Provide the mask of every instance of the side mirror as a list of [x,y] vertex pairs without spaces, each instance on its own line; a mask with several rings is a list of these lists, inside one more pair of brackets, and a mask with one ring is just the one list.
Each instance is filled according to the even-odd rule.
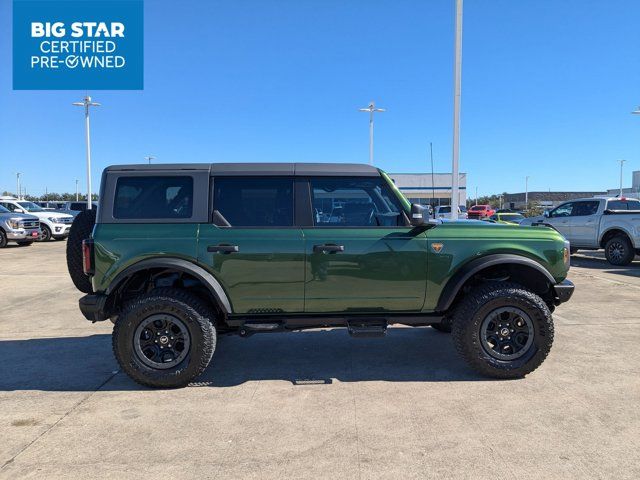
[[549,218],[550,216],[550,212],[549,210],[545,210],[543,214],[543,215],[545,218]]
[[17,213],[26,213],[26,211],[24,209],[20,208],[16,208],[15,211]]
[[426,218],[425,220],[425,215],[429,216],[428,215],[428,209],[427,209],[421,205],[415,203],[411,205],[411,215],[410,222],[412,226],[419,226],[423,225],[428,222]]

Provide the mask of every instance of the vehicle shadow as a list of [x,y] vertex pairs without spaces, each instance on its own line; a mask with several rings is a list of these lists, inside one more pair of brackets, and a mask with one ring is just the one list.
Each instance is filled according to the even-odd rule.
[[580,253],[571,257],[571,267],[584,268],[588,268],[603,271],[604,273],[608,273],[636,277],[640,278],[640,256],[636,256],[633,262],[626,266],[615,266],[610,264],[600,252],[585,252],[584,254]]
[[[258,334],[248,338],[225,336],[219,338],[217,348],[209,368],[193,383],[192,387],[229,387],[260,380],[285,380],[297,385],[330,384],[335,380],[343,382],[379,381],[398,382],[443,382],[488,380],[472,372],[455,353],[450,336],[428,328],[389,328],[386,338],[352,339],[344,329],[302,331],[304,332]],[[0,378],[0,391],[32,390],[51,391],[92,391],[97,390],[126,391],[147,389],[138,385],[120,372],[111,351],[110,334],[81,337],[50,338],[0,341],[0,350],[3,354],[4,373]]]

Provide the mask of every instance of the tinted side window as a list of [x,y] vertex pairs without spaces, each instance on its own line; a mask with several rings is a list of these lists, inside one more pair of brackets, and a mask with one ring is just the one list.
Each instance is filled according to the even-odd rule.
[[311,180],[312,202],[314,224],[318,226],[350,226],[354,227],[383,226],[393,226],[404,225],[400,205],[382,178],[316,178]]
[[86,203],[76,202],[70,204],[70,210],[75,211],[82,211],[86,210]]
[[193,203],[193,177],[183,176],[170,177],[166,176],[150,176],[148,177],[122,177],[117,180],[114,203],[113,217],[123,219],[157,219],[188,218],[192,217]]
[[214,181],[214,209],[233,227],[284,227],[293,225],[294,210],[293,199],[293,179],[278,177],[216,177]]
[[636,210],[640,209],[640,202],[633,200],[615,200],[613,201],[609,201],[607,205],[607,209],[612,210]]
[[586,201],[582,202],[575,202],[573,210],[573,216],[585,216],[592,215],[596,214],[598,209],[599,203],[598,201]]
[[9,203],[3,203],[5,202],[1,203],[0,204],[1,205],[9,210],[9,211],[14,212],[16,208],[17,207],[13,204]]

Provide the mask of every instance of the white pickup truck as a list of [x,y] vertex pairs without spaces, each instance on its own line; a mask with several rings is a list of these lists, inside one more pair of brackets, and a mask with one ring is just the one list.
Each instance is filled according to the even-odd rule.
[[621,197],[612,198],[592,198],[578,199],[563,203],[554,209],[545,212],[544,216],[526,218],[520,225],[545,224],[550,225],[561,233],[569,240],[572,254],[580,249],[591,250],[604,249],[607,260],[614,265],[626,265],[632,262],[636,254],[640,254],[640,200]]

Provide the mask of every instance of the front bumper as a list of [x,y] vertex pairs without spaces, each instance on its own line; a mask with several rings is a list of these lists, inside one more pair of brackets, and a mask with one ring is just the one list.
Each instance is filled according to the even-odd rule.
[[572,297],[575,288],[574,284],[570,281],[565,279],[564,281],[553,286],[554,294],[554,304],[559,305],[568,301]]
[[92,322],[103,321],[109,318],[105,310],[107,296],[102,294],[87,294],[79,299],[79,308],[86,319]]
[[38,228],[27,228],[25,229],[15,229],[6,231],[7,240],[14,241],[36,240],[39,238],[40,232]]
[[52,236],[56,238],[66,238],[69,234],[69,233],[71,226],[70,224],[54,224],[53,227],[52,232]]

